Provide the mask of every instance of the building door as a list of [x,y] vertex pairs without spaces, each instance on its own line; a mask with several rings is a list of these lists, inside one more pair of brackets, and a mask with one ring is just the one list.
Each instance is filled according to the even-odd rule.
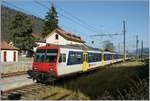
[[16,52],[14,52],[13,60],[15,63],[16,59]]
[[4,51],[4,62],[8,61],[7,60],[7,53],[8,52]]
[[83,60],[82,71],[87,71],[89,68],[88,60],[88,56],[86,51],[84,51],[83,54]]

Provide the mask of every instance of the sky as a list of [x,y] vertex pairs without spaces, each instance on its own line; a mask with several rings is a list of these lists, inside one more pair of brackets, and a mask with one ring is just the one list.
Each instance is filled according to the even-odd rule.
[[[7,2],[2,2],[3,5],[25,12],[25,13],[34,15],[43,19],[44,19],[48,11],[48,8],[50,8],[52,3],[53,3],[58,13],[59,22],[59,26],[63,29],[68,32],[71,32],[77,35],[81,36],[82,39],[86,41],[88,45],[98,48],[102,48],[103,46],[104,41],[109,40],[115,45],[116,49],[116,51],[122,51],[123,49],[123,20],[125,20],[126,30],[126,48],[129,52],[136,49],[136,35],[138,35],[139,42],[138,46],[140,49],[141,45],[141,40],[143,40],[144,46],[145,47],[149,47],[149,36],[148,32],[149,4],[148,0],[141,0],[135,1],[137,0],[132,1],[128,0],[127,1],[121,0],[106,0],[108,1],[100,0],[37,0],[39,2],[44,6],[39,5],[35,0],[2,0]],[[105,36],[103,37],[101,36],[95,37],[91,35],[104,34],[114,34],[117,33],[120,35],[110,36]],[[90,42],[94,41],[94,43],[93,44]],[[120,43],[120,47],[119,49],[119,45]]]

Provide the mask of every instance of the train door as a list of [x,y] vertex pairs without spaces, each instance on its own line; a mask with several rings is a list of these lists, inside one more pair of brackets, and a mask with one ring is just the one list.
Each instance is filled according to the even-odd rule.
[[88,59],[88,55],[86,51],[84,51],[83,54],[83,60],[82,71],[87,71],[89,68]]

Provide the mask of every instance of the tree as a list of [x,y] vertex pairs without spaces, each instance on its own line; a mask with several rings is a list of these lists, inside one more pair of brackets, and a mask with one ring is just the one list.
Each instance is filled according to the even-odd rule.
[[58,20],[57,11],[56,11],[54,6],[52,4],[50,11],[49,9],[49,13],[48,11],[47,14],[45,18],[45,25],[44,26],[42,35],[45,36],[52,32],[54,29],[58,28]]
[[33,23],[32,22],[28,17],[23,14],[19,13],[17,13],[15,17],[10,26],[11,26],[10,29],[12,35],[12,39],[13,43],[16,47],[20,48],[20,50],[32,50],[35,45],[33,43],[33,38],[31,32],[32,34],[32,27]]
[[115,51],[115,47],[113,43],[108,40],[104,41],[104,45],[103,43],[104,50],[113,51],[111,52]]

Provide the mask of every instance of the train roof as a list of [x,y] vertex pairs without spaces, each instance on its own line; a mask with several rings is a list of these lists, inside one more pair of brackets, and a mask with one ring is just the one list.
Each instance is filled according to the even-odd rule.
[[[102,52],[102,50],[97,48],[94,48],[84,44],[84,45],[73,44],[65,45],[58,45],[50,44],[45,45],[48,46],[56,46],[62,48],[71,49],[84,50],[93,51]],[[104,51],[105,54],[119,54],[121,53],[107,51]],[[46,46],[41,46],[44,47]]]
[[102,51],[99,49],[88,46],[80,45],[62,45],[59,47],[63,48],[76,49],[86,50],[91,51]]

